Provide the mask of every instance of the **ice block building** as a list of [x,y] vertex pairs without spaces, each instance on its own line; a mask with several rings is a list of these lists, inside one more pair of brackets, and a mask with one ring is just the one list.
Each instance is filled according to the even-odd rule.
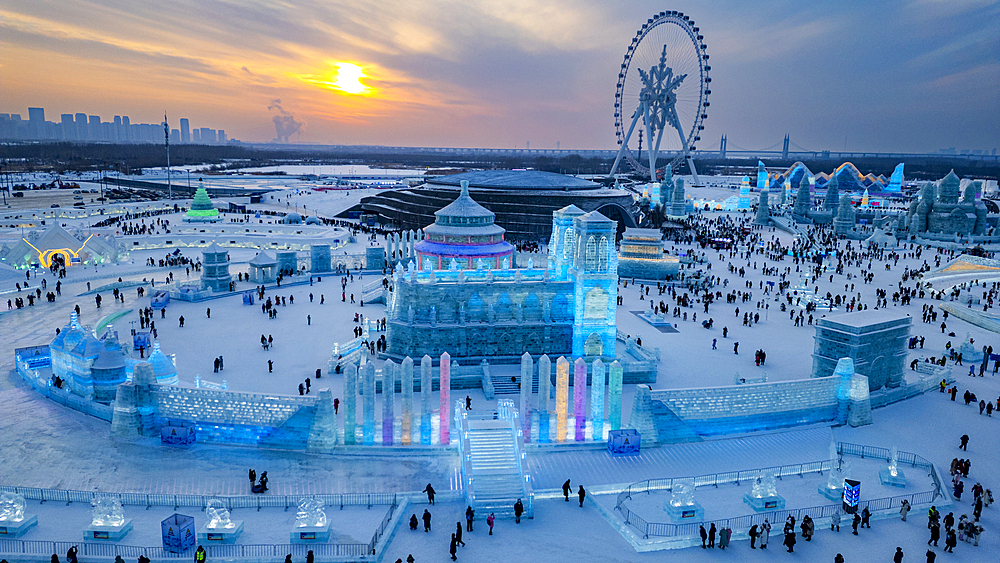
[[216,292],[224,292],[230,290],[230,284],[232,277],[228,269],[228,252],[217,244],[213,242],[210,246],[203,251],[203,261],[201,281],[201,290],[210,289]]
[[650,229],[628,228],[624,232],[618,256],[618,274],[624,278],[634,278],[648,280],[670,279],[679,273],[679,258],[664,254],[663,250],[662,233],[657,229]]
[[103,230],[90,233],[75,230],[72,234],[57,223],[42,232],[31,231],[9,249],[4,246],[0,247],[0,258],[6,264],[16,268],[26,268],[35,262],[46,269],[55,264],[61,267],[70,267],[76,265],[89,265],[110,262],[117,262],[120,256],[120,250],[111,232]]
[[976,197],[981,185],[980,181],[968,183],[963,194],[960,188],[960,178],[952,171],[936,184],[926,183],[921,186],[919,201],[916,197],[911,201],[907,215],[908,232],[915,235],[925,232],[954,235],[984,235],[987,230],[987,208],[981,200],[977,201]]
[[503,239],[505,230],[494,222],[494,214],[469,197],[467,182],[463,182],[460,197],[436,213],[435,223],[424,229],[424,239],[415,244],[415,261],[397,265],[387,307],[387,355],[398,360],[406,357],[439,356],[446,351],[455,359],[507,357],[517,363],[524,352],[534,355],[615,356],[618,257],[614,246],[617,223],[596,212],[585,213],[573,205],[554,211],[547,267],[516,268],[513,247]]
[[91,397],[94,393],[94,387],[91,372],[92,367],[103,350],[103,345],[92,333],[80,324],[77,314],[73,312],[69,322],[49,345],[52,362],[52,371],[54,375],[59,377],[67,382],[71,391],[75,394],[85,397]]
[[839,359],[847,357],[852,359],[857,373],[867,376],[870,392],[886,387],[891,388],[901,386],[906,366],[906,342],[910,334],[912,317],[884,310],[878,311],[872,310],[828,316],[817,320],[812,377],[826,377],[833,374]]

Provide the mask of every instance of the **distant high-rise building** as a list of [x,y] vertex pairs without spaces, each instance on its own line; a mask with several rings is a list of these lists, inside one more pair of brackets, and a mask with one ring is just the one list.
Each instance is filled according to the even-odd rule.
[[73,120],[73,114],[61,114],[60,119],[60,128],[61,138],[65,140],[77,140],[75,124]]
[[100,116],[94,115],[89,115],[88,131],[89,133],[88,140],[92,140],[96,141],[103,140],[101,136],[101,120]]
[[180,143],[190,143],[191,139],[189,127],[189,120],[186,118],[180,118]]
[[219,131],[218,129],[217,139],[218,143],[223,144],[225,144],[227,141],[225,130],[220,129]]
[[174,144],[178,144],[180,141],[180,131],[177,129],[172,129],[170,135],[170,143]]
[[87,116],[84,112],[75,114],[76,139],[81,140],[90,140],[87,120]]
[[203,144],[215,143],[216,139],[215,130],[208,128],[202,127],[204,128],[200,128],[200,139]]
[[194,143],[200,143],[201,141],[201,134],[199,129],[196,128],[191,130],[191,142]]
[[44,108],[32,107],[28,108],[29,119],[27,137],[33,139],[40,139],[45,137],[45,123]]

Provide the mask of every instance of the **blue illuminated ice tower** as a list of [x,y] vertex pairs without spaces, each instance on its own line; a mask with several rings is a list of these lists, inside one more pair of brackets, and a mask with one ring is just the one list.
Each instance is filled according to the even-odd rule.
[[617,256],[615,245],[617,227],[615,222],[594,211],[573,218],[573,228],[575,235],[573,262],[570,273],[574,283],[573,356],[614,356],[616,335],[617,285]]
[[569,271],[574,261],[574,249],[576,238],[574,224],[575,218],[584,215],[583,211],[574,205],[570,205],[553,212],[553,228],[550,240],[548,255],[549,267],[553,281],[565,281],[569,279]]

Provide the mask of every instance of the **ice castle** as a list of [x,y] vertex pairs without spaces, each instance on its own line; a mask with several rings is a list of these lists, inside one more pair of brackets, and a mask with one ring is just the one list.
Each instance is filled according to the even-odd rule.
[[617,256],[615,250],[616,223],[597,212],[586,213],[572,204],[554,212],[547,267],[537,268],[529,261],[528,268],[516,268],[513,246],[504,240],[504,229],[494,223],[495,215],[468,196],[468,183],[463,181],[460,197],[435,213],[435,223],[424,230],[425,238],[415,245],[417,262],[397,266],[387,304],[387,355],[392,358],[438,356],[447,351],[456,360],[505,357],[517,361],[524,352],[534,355],[615,356],[617,279]]

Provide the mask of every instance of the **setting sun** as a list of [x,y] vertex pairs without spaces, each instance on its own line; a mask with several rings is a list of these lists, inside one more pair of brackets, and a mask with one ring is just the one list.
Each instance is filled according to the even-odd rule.
[[333,87],[345,93],[352,94],[363,94],[368,92],[370,88],[361,82],[361,78],[367,78],[361,66],[351,63],[342,62],[344,63],[336,63],[337,70],[335,78],[332,83]]

